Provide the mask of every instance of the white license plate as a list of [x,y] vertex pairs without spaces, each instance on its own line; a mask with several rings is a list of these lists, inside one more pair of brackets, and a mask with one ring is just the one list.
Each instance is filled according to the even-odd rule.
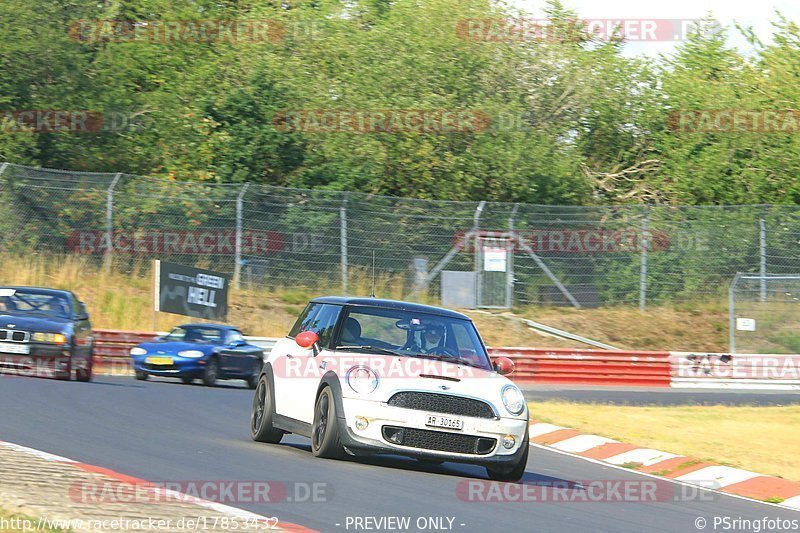
[[463,420],[455,418],[433,415],[427,415],[425,425],[428,426],[459,430],[463,429]]
[[0,343],[0,353],[22,354],[26,355],[30,353],[30,346],[22,344]]

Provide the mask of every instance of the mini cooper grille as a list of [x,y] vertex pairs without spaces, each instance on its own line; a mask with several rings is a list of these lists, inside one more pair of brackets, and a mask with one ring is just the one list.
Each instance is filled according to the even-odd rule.
[[28,332],[12,330],[0,329],[0,341],[26,342],[29,338],[29,334]]
[[464,397],[434,393],[408,391],[394,394],[388,401],[388,405],[410,409],[480,418],[495,418],[495,414],[490,405],[483,401]]
[[383,426],[383,438],[390,443],[413,448],[462,454],[485,455],[493,451],[497,443],[496,439],[453,433],[392,426]]

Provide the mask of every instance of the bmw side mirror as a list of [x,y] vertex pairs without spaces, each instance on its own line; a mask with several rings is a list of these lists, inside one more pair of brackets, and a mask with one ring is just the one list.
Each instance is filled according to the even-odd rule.
[[244,340],[238,339],[236,340],[234,340],[231,344],[232,347],[241,347],[246,345],[247,344]]

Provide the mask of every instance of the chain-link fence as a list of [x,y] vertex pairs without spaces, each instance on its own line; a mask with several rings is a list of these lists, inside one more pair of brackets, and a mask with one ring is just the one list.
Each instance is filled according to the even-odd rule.
[[775,354],[790,353],[800,353],[800,274],[770,275],[765,276],[742,274],[736,274],[729,290],[730,349],[731,353],[771,353]]
[[676,207],[670,206],[548,206],[510,203],[433,201],[321,190],[302,190],[254,184],[224,184],[153,179],[125,174],[58,171],[0,163],[0,224],[4,237],[0,253],[80,254],[123,270],[156,258],[209,268],[232,274],[240,285],[261,287],[296,286],[348,294],[368,294],[374,251],[379,295],[437,302],[449,295],[439,293],[443,278],[457,270],[471,306],[492,307],[532,304],[591,306],[622,304],[644,306],[668,301],[721,300],[736,272],[767,274],[800,272],[800,208],[787,206]]

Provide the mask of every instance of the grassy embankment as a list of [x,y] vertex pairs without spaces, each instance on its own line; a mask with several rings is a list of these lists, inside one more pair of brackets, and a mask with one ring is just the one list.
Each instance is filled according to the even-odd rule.
[[[725,351],[727,344],[727,313],[724,305],[703,304],[695,306],[653,307],[644,312],[632,307],[618,307],[579,310],[554,307],[528,307],[516,309],[513,315],[501,314],[470,313],[488,345],[507,346],[582,347],[576,343],[538,334],[513,317],[521,316],[623,348],[701,351]],[[56,259],[43,256],[18,257],[0,255],[0,284],[40,285],[74,290],[87,304],[96,328],[153,330],[152,279],[147,264],[134,265],[131,273],[108,272],[82,257],[69,256]],[[229,321],[241,327],[249,334],[259,336],[283,336],[308,299],[318,295],[339,293],[338,287],[317,286],[260,290],[233,290],[230,297]],[[378,293],[380,297],[401,298],[402,280],[380,275],[377,281]],[[184,317],[161,313],[157,321],[157,330],[164,330],[188,320]],[[369,294],[371,281],[366,274],[361,278],[351,278],[351,291],[356,294]]]

